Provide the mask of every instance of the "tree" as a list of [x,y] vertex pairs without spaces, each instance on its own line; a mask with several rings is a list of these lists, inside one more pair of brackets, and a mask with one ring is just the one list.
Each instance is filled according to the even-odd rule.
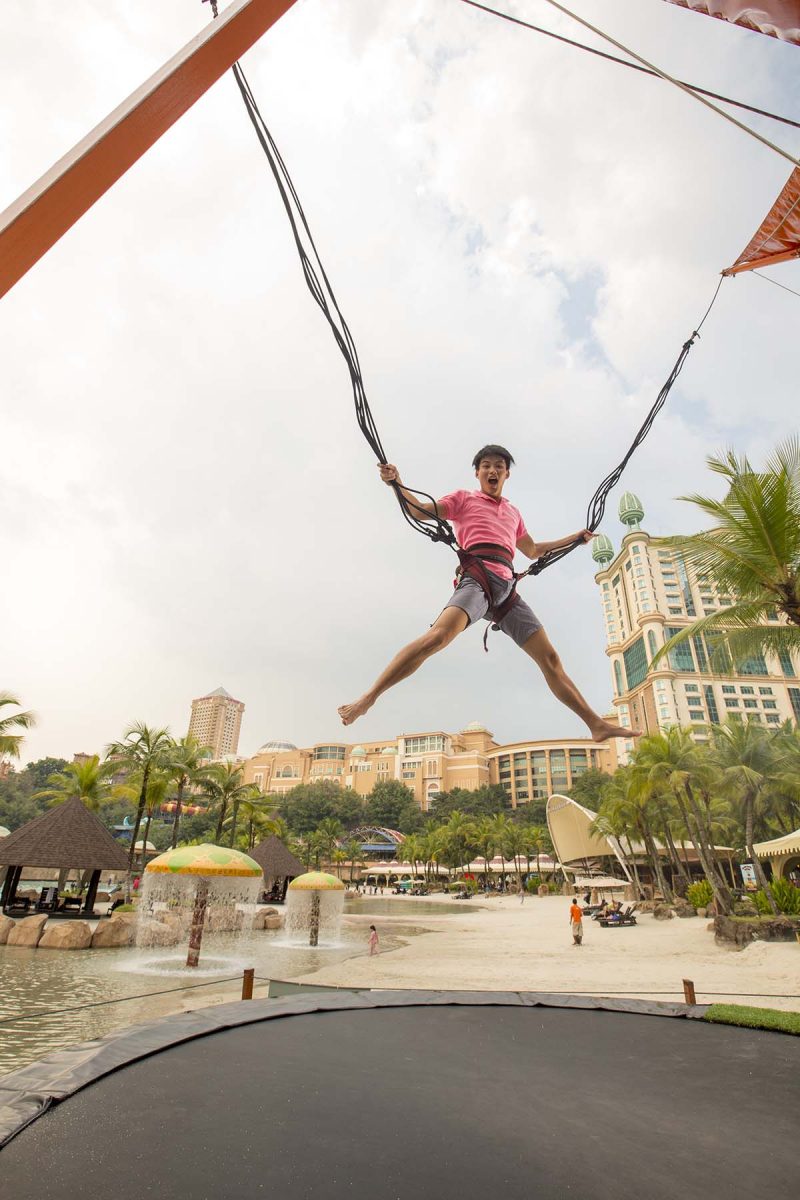
[[464,814],[457,811],[451,814],[447,823],[441,827],[442,845],[445,859],[451,866],[463,869],[471,859],[476,850],[476,833],[474,823]]
[[212,764],[207,773],[203,792],[217,812],[217,821],[214,839],[215,844],[221,844],[223,829],[230,807],[233,811],[232,818],[231,847],[235,836],[236,818],[238,814],[238,807],[243,799],[249,799],[261,794],[255,785],[243,783],[243,768],[229,762]]
[[400,782],[395,780],[388,780],[377,783],[368,797],[365,814],[367,821],[379,827],[385,827],[405,832],[413,832],[421,826],[421,815],[412,791]]
[[53,806],[77,797],[90,811],[97,813],[100,809],[111,797],[110,775],[113,771],[113,764],[102,762],[96,754],[90,758],[66,764],[62,770],[52,773],[47,780],[47,787],[33,794],[33,799],[47,799]]
[[31,711],[3,714],[4,709],[11,707],[20,707],[20,701],[7,691],[0,691],[0,759],[5,755],[18,758],[24,735],[21,731],[31,729],[36,723],[36,717]]
[[774,741],[763,727],[753,722],[739,722],[731,720],[720,726],[712,727],[712,758],[721,770],[721,786],[740,801],[742,808],[745,846],[760,888],[765,894],[773,915],[778,916],[779,912],[759,859],[754,850],[754,827],[758,803],[763,798],[766,781],[777,768],[777,755]]
[[144,723],[137,722],[126,731],[121,741],[109,744],[106,751],[107,760],[112,761],[115,768],[137,775],[141,782],[139,796],[129,852],[126,885],[126,895],[130,894],[131,877],[133,872],[134,847],[138,837],[147,799],[147,788],[151,772],[163,764],[174,743],[167,729],[150,727]]
[[583,805],[597,811],[602,798],[603,791],[611,778],[609,774],[597,768],[593,767],[574,778],[572,785],[566,795]]
[[321,821],[335,815],[336,802],[340,799],[341,788],[330,780],[324,780],[314,783],[297,785],[282,797],[280,804],[281,812],[293,834],[298,835],[310,833],[317,828]]
[[345,854],[346,858],[350,863],[350,870],[349,881],[352,886],[354,879],[354,874],[356,866],[360,867],[364,861],[362,846],[360,842],[355,838],[351,838],[345,842],[342,848]]
[[68,765],[69,760],[55,757],[46,757],[42,759],[27,763],[25,768],[20,777],[23,784],[33,790],[37,790],[47,786],[48,780],[51,775],[63,771]]
[[718,911],[723,914],[731,914],[733,905],[733,898],[716,861],[716,854],[700,796],[701,791],[709,787],[714,774],[711,765],[691,736],[692,731],[674,726],[659,734],[653,734],[642,738],[633,756],[634,781],[646,796],[667,787],[673,794],[687,832],[693,843],[704,873],[713,890]]
[[800,439],[794,437],[779,445],[762,472],[755,471],[746,457],[738,458],[733,451],[707,460],[709,467],[726,481],[729,490],[722,501],[696,495],[684,497],[715,522],[710,529],[688,536],[660,539],[653,544],[667,544],[677,549],[694,572],[715,582],[721,593],[733,596],[733,604],[692,623],[670,639],[654,658],[654,665],[676,645],[707,633],[713,668],[718,670],[772,653],[785,657],[800,646]]
[[502,785],[485,785],[477,789],[454,788],[449,791],[433,794],[430,805],[430,811],[435,820],[442,822],[446,821],[453,811],[458,811],[473,817],[490,816],[511,811],[511,803]]
[[340,821],[332,816],[321,821],[316,831],[326,858],[329,862],[333,860],[333,856],[344,830]]
[[206,781],[210,764],[211,748],[203,746],[192,736],[189,735],[173,742],[166,757],[166,770],[170,779],[177,784],[176,802],[172,829],[171,848],[177,848],[184,794],[187,788],[201,787]]

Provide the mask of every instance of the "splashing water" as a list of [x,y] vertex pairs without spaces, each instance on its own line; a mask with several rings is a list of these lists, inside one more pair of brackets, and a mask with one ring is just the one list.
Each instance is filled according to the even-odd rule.
[[250,932],[257,907],[256,902],[262,883],[261,877],[239,877],[156,874],[145,874],[143,888],[138,907],[136,945],[141,949],[194,944],[198,954],[201,936],[225,935],[229,945],[232,938],[244,937]]
[[[293,945],[304,945],[315,944],[321,947],[333,947],[340,944],[344,897],[344,891],[320,891],[302,890],[294,891],[290,889],[287,893],[284,940]],[[318,926],[318,938],[316,943],[311,942],[313,925]],[[313,911],[318,904],[318,912]]]

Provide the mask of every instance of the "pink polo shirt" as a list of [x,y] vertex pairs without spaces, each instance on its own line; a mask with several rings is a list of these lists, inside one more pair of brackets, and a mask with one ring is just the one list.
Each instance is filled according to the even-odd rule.
[[[453,523],[458,541],[463,548],[482,543],[491,543],[504,546],[514,555],[518,539],[528,534],[519,510],[502,496],[498,501],[479,490],[471,492],[460,490],[442,497],[438,502],[440,513]],[[486,562],[486,568],[502,578],[510,579],[513,573],[501,563]]]

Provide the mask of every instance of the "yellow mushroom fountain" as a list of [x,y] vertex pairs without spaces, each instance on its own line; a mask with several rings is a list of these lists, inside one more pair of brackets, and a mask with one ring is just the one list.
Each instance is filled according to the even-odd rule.
[[308,930],[310,947],[318,947],[321,930],[330,930],[338,937],[338,929],[344,904],[345,885],[336,876],[315,870],[296,877],[288,886],[287,895],[288,908],[286,922],[287,930],[297,932]]
[[172,849],[153,859],[145,868],[141,915],[146,919],[161,912],[178,918],[182,926],[188,926],[189,938],[186,967],[197,967],[206,918],[209,906],[228,911],[231,929],[235,927],[233,920],[237,904],[254,904],[261,884],[262,869],[257,862],[241,851],[209,844]]

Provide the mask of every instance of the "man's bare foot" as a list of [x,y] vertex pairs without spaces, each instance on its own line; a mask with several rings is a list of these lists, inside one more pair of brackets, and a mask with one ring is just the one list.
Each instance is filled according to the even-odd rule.
[[355,702],[351,704],[342,705],[337,710],[341,718],[343,725],[348,726],[361,716],[367,712],[374,702],[371,698],[365,695]]
[[603,742],[612,738],[623,738],[627,739],[636,738],[642,736],[642,731],[637,730],[624,727],[617,723],[606,721],[599,721],[596,725],[590,726],[591,735],[594,742]]

